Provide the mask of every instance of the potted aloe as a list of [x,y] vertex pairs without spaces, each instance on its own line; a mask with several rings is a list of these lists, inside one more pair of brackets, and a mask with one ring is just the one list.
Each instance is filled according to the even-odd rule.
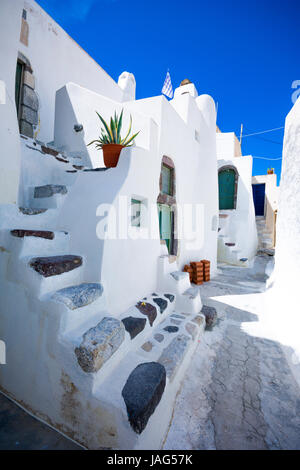
[[122,148],[132,146],[135,138],[139,132],[130,137],[131,130],[132,126],[132,116],[130,116],[130,122],[129,129],[125,137],[122,140],[121,133],[123,114],[123,108],[119,117],[115,111],[114,117],[111,117],[110,122],[110,127],[106,122],[100,114],[96,110],[96,113],[104,127],[101,128],[101,134],[98,139],[92,141],[87,145],[95,144],[97,149],[102,149],[103,151],[104,162],[106,167],[116,167],[118,163],[119,158]]

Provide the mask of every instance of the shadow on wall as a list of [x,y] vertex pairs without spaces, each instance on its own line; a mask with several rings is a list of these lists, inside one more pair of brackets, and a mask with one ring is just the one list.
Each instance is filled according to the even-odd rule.
[[[69,230],[72,234],[70,247],[72,252],[84,255],[85,259],[85,282],[101,281],[101,274],[103,255],[105,240],[98,238],[96,231],[100,220],[108,216],[119,192],[127,178],[131,162],[131,149],[123,149],[121,153],[119,163],[116,168],[104,168],[81,172],[76,181],[71,187],[61,211],[58,223],[58,228],[62,230]],[[101,203],[101,212],[99,212],[99,206]]]
[[[84,122],[78,122],[70,96],[66,84],[66,86],[56,92],[55,107],[55,127],[54,144],[59,150],[67,152],[72,157],[80,157],[83,165],[93,168],[105,168],[103,158],[102,151],[97,151],[97,161],[92,161],[85,140],[85,131]],[[100,120],[99,122],[99,135],[100,133]],[[91,113],[95,112],[91,109]]]

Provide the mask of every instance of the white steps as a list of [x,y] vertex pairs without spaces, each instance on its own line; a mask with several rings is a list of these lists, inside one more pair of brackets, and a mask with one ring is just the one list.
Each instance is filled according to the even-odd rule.
[[236,266],[249,267],[249,260],[244,256],[239,248],[238,241],[233,237],[229,235],[230,231],[230,224],[231,214],[219,212],[219,217],[218,245],[218,254],[217,258],[219,263],[224,263]]

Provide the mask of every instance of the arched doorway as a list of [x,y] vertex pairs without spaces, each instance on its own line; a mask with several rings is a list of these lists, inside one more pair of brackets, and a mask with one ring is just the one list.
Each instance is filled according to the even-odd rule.
[[168,251],[170,255],[177,255],[178,245],[178,241],[176,235],[177,220],[176,199],[176,190],[175,167],[172,159],[168,157],[164,156],[162,160],[160,178],[159,184],[160,190],[157,201],[159,220],[160,239],[165,241]]
[[219,169],[218,174],[219,198],[219,210],[227,210],[236,209],[237,192],[238,178],[238,173],[235,167],[231,166],[226,166]]

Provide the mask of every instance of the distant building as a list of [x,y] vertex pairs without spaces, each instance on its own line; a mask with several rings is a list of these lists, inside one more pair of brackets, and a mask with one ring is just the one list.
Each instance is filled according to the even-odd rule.
[[259,249],[274,249],[276,242],[276,225],[278,194],[277,177],[275,173],[271,173],[264,175],[256,175],[252,177],[252,186],[255,211],[259,235]]
[[218,165],[219,209],[218,255],[218,261],[234,265],[249,266],[255,255],[257,250],[257,235],[251,183],[252,173],[252,165],[253,161],[251,156],[242,156],[240,143],[237,138],[234,132],[223,133],[217,126],[216,142]]

